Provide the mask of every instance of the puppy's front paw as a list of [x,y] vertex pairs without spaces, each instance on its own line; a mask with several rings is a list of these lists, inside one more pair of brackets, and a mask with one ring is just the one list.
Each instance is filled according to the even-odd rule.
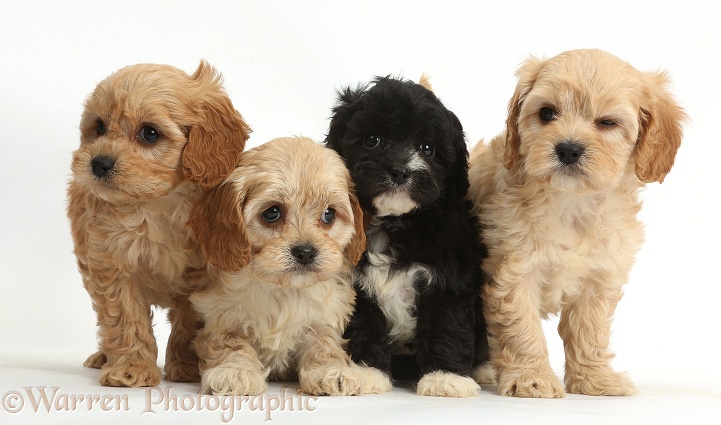
[[530,398],[561,398],[566,396],[560,381],[549,367],[547,370],[543,369],[521,369],[509,371],[505,371],[498,376],[498,394],[506,396]]
[[87,358],[83,364],[84,367],[100,369],[104,365],[107,363],[107,357],[102,351],[98,351],[92,354]]
[[134,362],[130,363],[117,363],[112,365],[106,364],[102,367],[99,379],[100,384],[104,386],[119,387],[145,387],[158,386],[161,379],[161,372],[159,368],[156,364],[149,362]]
[[167,380],[175,382],[200,382],[200,375],[197,361],[184,361],[182,362],[170,362],[166,363],[164,368],[165,372],[165,376]]
[[451,397],[468,397],[477,395],[480,390],[480,386],[470,377],[458,375],[450,372],[436,371],[424,375],[419,381],[417,387],[417,394],[424,396]]
[[387,392],[392,389],[392,382],[386,374],[375,368],[363,366],[357,366],[361,377],[361,394],[378,394]]
[[301,369],[299,376],[300,387],[305,394],[316,395],[329,395],[333,396],[340,395],[345,396],[362,394],[363,374],[360,367],[344,366],[324,366],[307,369]]
[[572,372],[567,370],[564,381],[567,393],[579,394],[599,396],[625,396],[634,395],[638,392],[634,384],[626,373],[614,372],[610,370],[597,371],[587,370],[583,372]]
[[230,364],[225,364],[206,370],[203,374],[201,380],[201,391],[204,394],[221,395],[256,395],[261,393],[267,389],[267,376],[252,369],[242,369]]

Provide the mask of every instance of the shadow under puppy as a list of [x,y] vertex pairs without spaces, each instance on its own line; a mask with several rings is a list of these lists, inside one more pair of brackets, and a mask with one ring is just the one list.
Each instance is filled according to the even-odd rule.
[[367,250],[357,267],[357,276],[354,283],[357,292],[356,309],[345,335],[349,340],[348,349],[354,361],[376,368],[396,378],[418,377],[417,393],[421,395],[461,397],[476,395],[480,387],[470,376],[473,364],[477,365],[477,381],[488,382],[493,380],[492,370],[480,366],[488,361],[488,349],[479,296],[483,278],[480,266],[485,250],[479,241],[477,220],[465,198],[469,184],[467,170],[467,149],[461,124],[454,114],[445,108],[435,95],[420,83],[386,77],[355,89],[347,88],[339,94],[339,103],[334,107],[326,145],[341,154],[356,184],[358,197],[367,219]]
[[342,334],[353,311],[354,295],[351,283],[352,270],[365,248],[365,237],[362,226],[363,216],[355,195],[352,181],[341,159],[333,152],[308,138],[279,138],[246,152],[237,169],[220,185],[207,193],[192,214],[190,225],[201,243],[210,264],[211,287],[190,297],[205,322],[194,343],[201,362],[203,393],[231,395],[251,395],[263,392],[267,387],[267,379],[282,380],[298,379],[303,392],[314,395],[350,395],[385,392],[392,388],[388,378],[376,370],[355,365],[342,347]]
[[648,182],[662,181],[670,170],[681,141],[684,113],[666,89],[667,78],[663,73],[642,73],[614,56],[599,50],[573,50],[546,60],[531,58],[517,72],[519,82],[510,101],[506,131],[492,140],[490,146],[481,143],[471,152],[471,196],[480,215],[484,237],[490,251],[483,267],[492,278],[485,291],[485,315],[489,329],[492,362],[498,372],[498,394],[522,397],[562,397],[565,391],[550,366],[540,318],[560,312],[559,332],[565,345],[565,388],[567,392],[594,395],[632,395],[637,389],[625,374],[614,372],[610,364],[613,355],[609,349],[611,320],[636,254],[643,240],[643,228],[636,217],[641,207],[638,191]]
[[201,273],[205,266],[203,255],[187,224],[193,205],[207,188],[219,183],[236,165],[250,130],[222,88],[220,75],[206,62],[201,62],[192,77],[172,66],[144,64],[130,66],[119,70],[102,81],[86,101],[80,125],[81,132],[80,147],[73,153],[72,176],[68,190],[68,210],[78,267],[98,318],[100,350],[88,358],[84,365],[102,369],[98,382],[108,386],[158,386],[161,374],[157,364],[157,347],[152,328],[151,305],[168,308],[171,325],[165,360],[166,379],[177,381],[195,381],[199,380],[198,363],[191,341],[197,329],[197,321],[187,297],[196,288],[187,280],[187,271]]

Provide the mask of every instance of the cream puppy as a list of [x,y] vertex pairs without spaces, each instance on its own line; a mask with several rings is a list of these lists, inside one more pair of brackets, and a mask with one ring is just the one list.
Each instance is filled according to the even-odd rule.
[[661,182],[670,170],[681,141],[684,113],[666,89],[667,79],[664,73],[644,73],[601,50],[574,50],[547,60],[531,58],[518,70],[518,85],[510,102],[506,131],[492,140],[490,146],[481,143],[471,152],[470,196],[480,217],[489,255],[482,267],[492,277],[484,293],[485,316],[489,329],[492,362],[498,373],[498,394],[523,397],[563,397],[565,390],[550,367],[540,318],[561,312],[559,331],[566,349],[565,391],[591,395],[628,395],[637,392],[628,376],[611,370],[609,343],[611,321],[636,254],[643,240],[643,229],[636,217],[641,207],[639,192],[647,182]]
[[335,152],[306,138],[280,138],[244,153],[237,169],[220,185],[206,194],[193,213],[190,223],[210,262],[211,288],[190,298],[206,324],[194,343],[200,358],[203,393],[242,395],[258,394],[266,389],[268,379],[281,380],[298,379],[304,393],[316,395],[349,395],[384,392],[392,388],[389,379],[381,372],[354,364],[343,348],[342,334],[353,310],[354,294],[351,285],[352,268],[366,248],[362,213],[355,195],[353,183],[342,161]]

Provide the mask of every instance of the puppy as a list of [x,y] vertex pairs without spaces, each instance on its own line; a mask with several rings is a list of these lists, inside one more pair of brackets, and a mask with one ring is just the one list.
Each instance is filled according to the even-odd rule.
[[493,280],[485,289],[485,316],[489,327],[492,362],[498,372],[498,394],[522,397],[564,397],[564,389],[550,367],[540,318],[561,312],[559,331],[565,346],[565,391],[591,395],[630,395],[637,391],[628,376],[611,370],[609,344],[611,319],[643,237],[643,229],[636,216],[641,207],[638,191],[648,182],[662,181],[671,168],[682,137],[683,112],[665,88],[667,80],[663,73],[642,73],[612,55],[598,50],[575,50],[544,60],[531,58],[517,71],[519,82],[510,103],[506,132],[493,139],[489,146],[480,143],[471,153],[471,197],[479,214],[489,255],[482,265]]
[[[435,95],[423,85],[387,77],[377,79],[370,85],[342,91],[333,112],[326,145],[341,154],[356,184],[359,201],[369,221],[367,231],[368,247],[357,268],[355,313],[346,332],[349,342],[348,349],[354,361],[376,368],[397,378],[420,377],[416,392],[421,395],[463,397],[476,394],[480,387],[469,377],[473,364],[485,364],[488,355],[487,340],[478,296],[483,278],[480,265],[484,250],[478,239],[478,225],[464,198],[468,189],[468,154],[462,127],[455,115],[444,107]],[[488,381],[479,365],[479,380]]]
[[351,285],[351,271],[365,248],[362,214],[348,172],[336,154],[309,139],[299,138],[279,138],[244,153],[237,169],[219,186],[206,194],[193,212],[190,223],[208,258],[213,286],[190,297],[205,323],[194,344],[201,360],[202,393],[244,395],[258,394],[266,390],[268,378],[276,380],[299,379],[301,388],[305,393],[315,395],[350,395],[388,391],[391,385],[386,376],[372,369],[363,368],[353,363],[342,347],[342,333],[352,313],[354,294]]
[[169,308],[171,327],[165,362],[166,379],[177,381],[198,381],[197,359],[190,342],[198,326],[187,297],[194,288],[186,278],[186,272],[194,270],[201,274],[205,266],[201,249],[194,240],[187,223],[193,205],[206,189],[220,182],[236,165],[250,130],[221,87],[221,76],[207,63],[202,61],[192,77],[171,66],[142,64],[121,69],[102,81],[86,101],[80,125],[81,133],[80,146],[72,156],[72,177],[68,191],[68,212],[79,270],[98,317],[100,351],[89,357],[84,366],[102,369],[99,380],[103,386],[158,386],[161,374],[157,364],[157,348],[152,329],[151,305]]

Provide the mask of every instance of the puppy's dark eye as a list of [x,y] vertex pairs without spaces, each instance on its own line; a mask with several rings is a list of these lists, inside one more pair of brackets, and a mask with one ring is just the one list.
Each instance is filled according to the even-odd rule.
[[336,211],[332,208],[327,208],[323,213],[321,216],[321,221],[326,224],[330,224],[334,222],[335,216]]
[[262,214],[262,218],[266,221],[271,223],[275,222],[281,218],[281,209],[277,206],[272,206],[264,211]]
[[600,127],[613,127],[617,125],[617,122],[611,119],[604,119],[597,121],[597,125]]
[[157,142],[161,134],[154,128],[148,125],[144,125],[141,129],[137,136],[137,138],[146,143],[151,144]]
[[96,126],[97,135],[103,135],[106,133],[107,129],[105,124],[101,119],[97,119]]
[[557,113],[553,108],[547,107],[542,107],[539,112],[539,116],[542,121],[546,122],[550,122],[556,119]]
[[423,143],[420,145],[420,149],[423,154],[429,157],[433,155],[435,150],[433,145],[429,143]]
[[372,135],[368,137],[363,142],[365,147],[371,149],[376,147],[379,146],[380,142],[380,137],[375,135]]

